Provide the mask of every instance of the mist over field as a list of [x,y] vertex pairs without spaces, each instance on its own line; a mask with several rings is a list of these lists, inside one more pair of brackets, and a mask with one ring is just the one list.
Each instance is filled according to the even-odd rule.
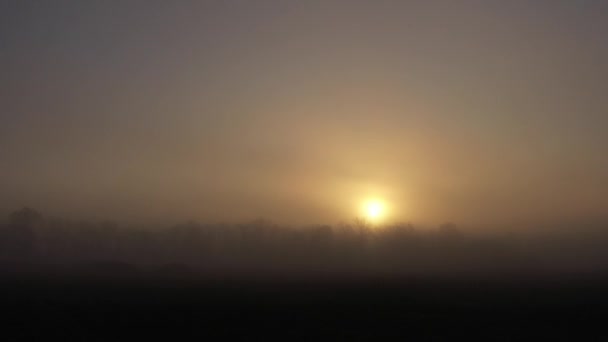
[[0,0],[0,307],[7,318],[0,320],[0,341],[108,341],[187,340],[374,341],[606,341],[608,306],[608,1],[600,0],[32,0]]
[[190,222],[167,227],[123,226],[114,222],[77,222],[59,219],[46,219],[33,209],[25,208],[9,214],[8,222],[0,227],[0,271],[17,272],[56,272],[78,275],[135,276],[148,274],[199,277],[228,275],[261,277],[276,276],[314,277],[319,276],[338,278],[352,275],[397,277],[406,276],[471,276],[482,275],[513,276],[546,275],[567,277],[577,274],[602,274],[608,271],[608,232],[605,225],[583,225],[557,228],[539,233],[520,232],[483,234],[464,230],[452,223],[443,224],[436,228],[418,227],[410,223],[378,225],[361,219],[348,223],[299,227],[281,226],[266,220],[228,224],[209,224]]
[[262,337],[270,339],[370,340],[404,338],[443,340],[463,339],[508,341],[514,338],[525,340],[552,339],[575,340],[584,336],[591,338],[606,336],[603,322],[608,310],[608,237],[606,226],[584,224],[533,232],[491,233],[470,232],[451,223],[433,227],[418,227],[412,224],[377,225],[361,220],[343,224],[296,227],[278,225],[266,220],[227,224],[208,224],[192,222],[163,227],[131,226],[109,221],[87,222],[45,217],[29,207],[11,213],[0,227],[0,291],[4,309],[12,314],[5,321],[3,334],[25,341],[41,338],[100,339],[169,338],[192,336],[212,339]]

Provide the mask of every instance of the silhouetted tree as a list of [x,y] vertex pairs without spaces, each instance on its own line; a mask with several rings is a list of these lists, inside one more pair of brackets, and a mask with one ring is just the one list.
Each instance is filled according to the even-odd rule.
[[42,222],[42,215],[35,210],[28,207],[25,207],[21,209],[13,212],[9,216],[9,222],[11,226],[28,227],[32,227],[36,224]]
[[440,238],[451,242],[459,240],[463,237],[463,235],[460,230],[454,223],[449,222],[443,224],[439,226],[439,230],[438,233]]
[[5,257],[22,259],[31,257],[35,254],[36,233],[35,229],[42,223],[42,215],[30,208],[26,207],[9,214],[9,224],[5,233],[2,246]]

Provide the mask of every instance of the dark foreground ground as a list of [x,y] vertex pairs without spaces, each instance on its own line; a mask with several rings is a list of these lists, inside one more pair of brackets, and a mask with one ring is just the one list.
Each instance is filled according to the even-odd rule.
[[2,276],[0,282],[2,321],[2,340],[12,341],[60,338],[65,341],[98,341],[147,340],[151,338],[169,338],[176,341],[194,336],[214,340],[266,340],[270,338],[284,340],[393,340],[407,338],[414,340],[452,340],[456,338],[491,341],[608,340],[608,277],[594,275],[552,276],[385,277],[335,276],[313,277],[209,277],[205,279],[180,276],[112,276],[18,275]]

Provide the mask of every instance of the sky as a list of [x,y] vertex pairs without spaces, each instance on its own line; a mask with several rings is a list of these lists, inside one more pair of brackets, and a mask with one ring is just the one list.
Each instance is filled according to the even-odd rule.
[[6,1],[0,3],[0,211],[7,212],[28,205],[48,215],[155,222],[191,219],[202,221],[241,221],[260,217],[291,224],[348,221],[360,215],[361,202],[374,198],[386,203],[387,220],[434,224],[449,221],[465,225],[510,225],[577,220],[604,220],[608,212],[608,2],[597,0],[567,1],[478,0],[414,1],[299,1],[283,0],[237,1],[33,1]]

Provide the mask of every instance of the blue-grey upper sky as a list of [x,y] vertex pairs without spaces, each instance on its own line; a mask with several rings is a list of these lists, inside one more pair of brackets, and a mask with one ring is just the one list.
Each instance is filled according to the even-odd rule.
[[327,1],[16,1],[0,2],[0,208],[5,212],[26,204],[55,215],[145,220],[240,220],[263,216],[283,222],[304,223],[346,221],[358,215],[361,202],[376,197],[387,204],[388,219],[435,223],[449,220],[469,224],[501,224],[606,217],[608,206],[608,2],[597,0],[567,1],[563,0]]

